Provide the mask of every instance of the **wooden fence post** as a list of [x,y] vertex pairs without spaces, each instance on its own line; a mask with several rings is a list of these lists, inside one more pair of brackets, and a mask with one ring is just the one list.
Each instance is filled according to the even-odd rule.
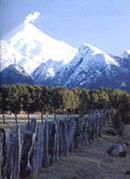
[[56,135],[55,133],[56,137],[55,135],[56,139],[56,149],[55,153],[56,151],[55,156],[55,160],[59,160],[59,120],[57,120],[56,123],[55,129]]
[[36,151],[34,163],[34,172],[37,173],[38,173],[39,169],[42,168],[43,160],[43,156],[44,158],[43,154],[43,150],[45,146],[44,145],[44,135],[45,125],[46,124],[42,123],[38,126],[37,127],[37,135],[36,133],[37,137],[36,135],[37,140],[35,146],[33,146],[37,149],[35,149]]
[[21,144],[20,133],[20,129],[18,125],[16,127],[16,135],[14,143],[14,156],[13,154],[14,160],[14,167],[13,165],[14,169],[14,179],[18,179],[19,178],[20,170],[20,165],[21,151]]
[[87,131],[86,118],[84,118],[83,121],[83,126],[82,139],[82,145],[86,145],[86,143]]
[[67,156],[69,152],[68,149],[68,140],[67,127],[67,119],[65,117],[64,124],[64,129],[63,133],[64,137],[64,154]]
[[96,112],[96,139],[99,135],[99,121],[98,112]]
[[30,123],[30,119],[29,112],[27,112],[27,115],[28,123]]
[[69,129],[68,133],[69,131],[68,136],[68,144],[69,146],[68,147],[70,152],[72,153],[74,150],[74,139],[76,128],[76,123],[74,119],[75,118],[71,118],[69,122]]
[[76,119],[76,129],[74,137],[75,142],[74,140],[75,146],[75,148],[79,149],[79,147],[81,143],[81,131],[80,118]]
[[23,140],[22,151],[21,155],[20,172],[20,177],[24,177],[24,178],[32,174],[33,174],[33,169],[34,159],[33,154],[34,146],[36,139],[36,119],[32,119],[31,123],[28,123],[26,126],[26,128],[23,136]]
[[95,109],[93,116],[94,124],[94,138],[97,138],[97,114]]
[[2,128],[0,128],[0,178],[4,178],[4,168],[6,156],[6,137],[5,130]]
[[7,146],[7,153],[6,164],[4,170],[5,168],[4,172],[4,176],[8,178],[7,179],[9,178],[14,179],[13,174],[13,170],[14,162],[13,164],[14,160],[13,162],[14,147],[14,137],[12,133],[9,133],[9,136]]
[[15,113],[15,119],[16,125],[18,123],[17,118],[17,113]]
[[3,123],[5,124],[6,123],[5,118],[4,111],[3,113]]
[[99,123],[99,135],[97,136],[101,137],[101,117],[98,113]]
[[88,117],[85,119],[85,127],[86,135],[85,142],[86,146],[88,143],[88,139],[89,133],[88,135],[89,129],[88,131],[89,128]]
[[45,132],[44,145],[45,146],[44,151],[44,157],[43,164],[44,162],[44,167],[47,168],[49,167],[49,135],[48,126],[48,122],[46,119],[45,124]]
[[65,121],[61,120],[59,122],[59,156],[61,156],[64,151],[64,139],[65,141],[64,136],[64,122]]
[[92,132],[91,130],[92,134],[91,133],[92,136],[92,140],[94,140],[94,123],[93,112],[91,115],[91,122],[92,120],[91,124]]
[[43,124],[43,115],[41,111],[41,121]]

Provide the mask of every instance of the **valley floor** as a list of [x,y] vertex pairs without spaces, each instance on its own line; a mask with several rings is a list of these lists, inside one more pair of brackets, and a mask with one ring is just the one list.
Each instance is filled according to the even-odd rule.
[[76,152],[71,155],[67,157],[62,157],[60,160],[53,164],[53,166],[47,169],[42,169],[39,174],[33,177],[33,179],[130,179],[130,175],[126,175],[125,173],[130,170],[130,145],[127,148],[127,157],[122,158],[118,157],[113,157],[108,155],[107,151],[110,147],[113,144],[118,143],[123,144],[121,143],[127,142],[130,144],[130,126],[129,124],[126,128],[123,138],[107,135],[104,131],[104,133],[101,138],[99,138],[96,140],[90,143],[86,146],[81,147],[81,149],[76,151]]

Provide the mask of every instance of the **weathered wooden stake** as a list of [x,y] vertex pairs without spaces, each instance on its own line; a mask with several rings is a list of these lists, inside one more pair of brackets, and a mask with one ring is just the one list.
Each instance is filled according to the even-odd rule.
[[65,117],[64,124],[64,154],[67,156],[69,152],[68,147],[68,140],[67,127],[67,119]]
[[34,162],[34,173],[38,173],[39,169],[42,168],[43,159],[43,155],[44,143],[44,134],[45,124],[43,123],[39,125],[37,129],[37,137],[36,135],[37,139],[35,146],[36,144],[35,149],[36,147],[36,154]]
[[15,113],[15,119],[16,125],[18,123],[17,118],[17,113]]
[[14,179],[19,179],[20,169],[20,165],[21,151],[22,146],[21,145],[20,133],[20,129],[18,125],[16,127],[16,135],[14,145],[14,152],[15,150],[14,155]]
[[30,117],[28,112],[27,114],[28,124],[30,121]]
[[3,111],[3,122],[5,125],[5,116]]
[[49,147],[49,135],[48,126],[48,122],[46,119],[45,124],[45,138],[44,143],[45,141],[44,146],[45,146],[44,151],[44,162],[43,160],[44,164],[44,167],[47,168],[49,167],[49,149],[48,151]]

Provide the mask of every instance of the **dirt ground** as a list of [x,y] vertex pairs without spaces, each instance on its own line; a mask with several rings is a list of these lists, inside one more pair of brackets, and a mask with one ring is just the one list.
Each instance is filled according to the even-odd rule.
[[[126,129],[123,138],[122,138],[115,136],[108,135],[104,132],[101,138],[99,138],[85,146],[82,147],[71,155],[67,157],[62,157],[60,160],[53,164],[53,166],[47,169],[43,169],[39,172],[40,173],[32,178],[35,179],[130,179],[130,175],[126,175],[125,173],[129,170],[130,171],[130,125],[125,127],[127,128]],[[114,157],[110,156],[107,152],[111,145],[116,143],[119,144],[126,143],[124,142],[128,142],[129,146],[127,146],[127,156],[123,158],[119,157]]]

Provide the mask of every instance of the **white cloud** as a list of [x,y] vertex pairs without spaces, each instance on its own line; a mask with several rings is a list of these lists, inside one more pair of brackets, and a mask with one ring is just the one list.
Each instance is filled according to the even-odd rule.
[[33,14],[29,14],[26,18],[24,22],[25,26],[26,25],[30,23],[32,23],[40,16],[40,12],[35,11]]

